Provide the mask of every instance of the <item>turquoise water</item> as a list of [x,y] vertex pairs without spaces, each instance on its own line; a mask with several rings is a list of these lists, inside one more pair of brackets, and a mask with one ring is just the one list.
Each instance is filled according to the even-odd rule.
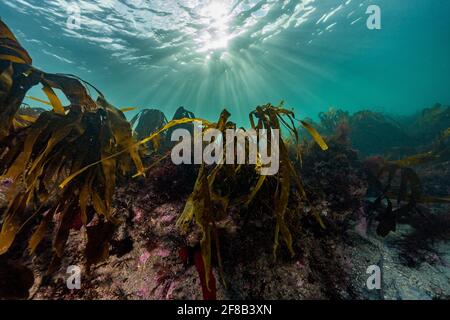
[[[407,114],[438,102],[450,104],[450,0],[309,0],[298,1],[241,0],[217,1],[193,0],[1,0],[0,5],[0,16],[17,35],[23,46],[30,52],[36,66],[50,72],[72,73],[96,85],[114,105],[120,107],[141,106],[159,108],[169,116],[182,104],[204,118],[215,118],[224,106],[233,114],[233,121],[246,123],[248,113],[254,106],[268,102],[277,103],[282,99],[301,117],[313,117],[319,112],[332,107],[355,111],[365,108],[399,114]],[[370,30],[365,23],[370,16],[365,12],[371,4],[378,5],[381,10],[381,30]],[[40,97],[38,89],[32,93]]]

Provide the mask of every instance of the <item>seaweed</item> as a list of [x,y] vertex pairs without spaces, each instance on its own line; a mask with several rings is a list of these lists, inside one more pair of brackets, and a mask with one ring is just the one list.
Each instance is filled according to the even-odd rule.
[[[401,263],[409,267],[419,267],[423,262],[427,262],[431,264],[435,264],[446,263],[441,257],[441,251],[435,247],[441,241],[450,241],[450,216],[447,214],[437,214],[428,211],[426,214],[414,214],[404,218],[401,222],[412,226],[412,231],[403,237],[398,239],[394,239],[392,243],[399,248],[400,258]],[[427,211],[426,208],[420,208],[424,211]]]
[[321,127],[327,135],[331,135],[331,134],[335,133],[339,126],[343,123],[348,123],[350,118],[349,112],[338,109],[331,108],[326,112],[322,112],[319,114],[320,124]]
[[[418,210],[418,204],[423,203],[450,203],[450,198],[446,197],[437,197],[429,196],[424,194],[421,179],[413,167],[438,160],[439,156],[432,152],[422,154],[414,155],[398,161],[386,161],[380,158],[376,159],[369,159],[366,161],[368,178],[373,190],[377,194],[375,201],[372,202],[371,207],[372,212],[377,210],[381,212],[377,218],[379,222],[377,230],[378,235],[385,237],[391,232],[395,232],[397,223],[402,219],[408,218],[414,211]],[[396,207],[394,207],[392,198],[396,198]],[[396,181],[399,185],[394,185]]]
[[446,140],[445,133],[450,124],[450,107],[439,104],[435,104],[433,107],[425,109],[410,116],[405,116],[391,115],[379,112],[368,110],[359,111],[353,114],[343,110],[330,108],[330,110],[319,114],[320,123],[317,129],[329,136],[332,135],[342,127],[346,127],[353,147],[363,156],[383,155],[386,159],[397,160],[424,152],[442,144],[442,140]]
[[[131,119],[131,124],[134,129],[135,135],[137,140],[141,140],[154,133],[166,125],[168,122],[163,112],[159,110],[155,109],[144,109]],[[153,146],[154,150],[158,150],[161,144],[161,140],[165,140],[165,133],[161,133],[161,134],[158,138],[153,140]]]
[[[206,283],[209,287],[213,242],[215,246],[215,250],[222,280],[225,284],[223,273],[222,261],[220,253],[220,243],[217,227],[218,223],[226,217],[228,208],[247,206],[254,200],[258,193],[265,184],[274,182],[273,206],[272,207],[275,223],[273,254],[275,259],[281,236],[292,257],[295,255],[292,236],[285,219],[292,188],[297,190],[297,197],[306,200],[306,194],[297,171],[289,157],[288,150],[284,141],[280,138],[280,164],[279,173],[274,176],[268,176],[260,174],[260,164],[244,166],[248,169],[252,170],[254,175],[259,176],[255,185],[243,195],[239,197],[231,197],[231,192],[227,194],[220,193],[224,189],[217,185],[217,177],[221,176],[221,181],[246,180],[238,177],[247,169],[237,166],[224,166],[223,162],[211,167],[201,165],[193,192],[188,199],[183,212],[176,223],[183,232],[188,232],[191,222],[195,222],[201,230],[202,236],[200,243],[201,253],[205,267]],[[299,140],[298,132],[295,125],[295,117],[293,112],[283,108],[282,103],[278,108],[268,104],[263,106],[259,106],[249,115],[251,128],[257,132],[261,130],[267,130],[270,138],[272,130],[280,130],[283,125],[294,136],[297,144]],[[216,124],[205,126],[204,131],[213,128],[223,131],[227,128],[235,128],[235,124],[228,121],[230,115],[225,109]],[[308,131],[316,142],[323,150],[327,150],[328,146],[314,128],[304,121],[298,122]],[[320,224],[324,225],[318,213],[316,216]],[[224,141],[224,149],[231,146]],[[274,140],[269,143],[276,143]]]
[[[131,128],[123,113],[108,103],[102,93],[92,86],[99,96],[95,102],[91,97],[86,86],[91,86],[74,76],[68,75],[47,73],[33,67],[31,58],[4,23],[0,21],[0,119],[0,172],[3,177],[12,180],[12,185],[7,189],[8,207],[2,214],[2,228],[0,234],[0,254],[7,252],[19,232],[28,224],[39,224],[29,241],[29,250],[33,254],[54,220],[55,234],[53,244],[55,266],[61,258],[70,230],[75,220],[80,219],[83,225],[109,223],[117,226],[119,219],[113,215],[112,199],[118,174],[129,174],[133,162],[139,173],[144,173],[144,168],[133,140]],[[39,83],[50,102],[53,111],[33,112],[20,108],[28,90]],[[61,190],[58,186],[62,180],[90,164],[99,160],[102,166],[88,169],[74,179],[66,182],[67,188]],[[54,89],[60,89],[70,102],[70,106],[63,106]],[[105,257],[104,251],[89,254],[95,262],[99,256]],[[107,158],[121,149],[128,151],[115,158]],[[101,240],[108,244],[107,238]]]
[[[180,106],[176,111],[172,119],[174,121],[184,119],[194,119],[196,118],[194,113],[186,109],[182,106]],[[182,124],[168,130],[166,136],[168,141],[172,135],[173,131],[176,129],[183,129],[188,130],[192,135],[193,131],[193,125],[191,124]],[[171,142],[167,141],[168,145],[169,144]]]
[[[387,182],[382,191],[380,196],[374,202],[373,207],[379,207],[383,198],[387,203],[387,208],[379,217],[380,222],[377,229],[377,233],[382,237],[386,237],[391,231],[395,232],[398,219],[399,219],[409,214],[416,206],[422,195],[422,187],[419,176],[410,168],[393,163],[388,163],[379,174],[379,178],[386,172],[388,175]],[[391,190],[392,186],[392,182],[397,172],[400,172],[400,184],[397,196],[397,204],[398,208],[394,210],[392,202],[388,194]],[[411,191],[407,196],[408,189]],[[401,204],[406,201],[406,204]]]
[[192,112],[186,109],[182,106],[180,106],[176,111],[173,117],[173,120],[178,120],[187,118],[191,118],[191,119],[195,118],[195,114]]
[[421,144],[425,144],[433,140],[449,127],[450,123],[450,106],[444,106],[438,103],[433,106],[425,109],[421,112],[417,114],[411,119],[405,122],[405,126],[412,132],[413,132],[416,138]]
[[[5,24],[0,22],[1,33],[0,52],[0,174],[11,182],[6,194],[9,205],[1,216],[0,255],[5,254],[12,246],[18,234],[26,227],[34,230],[28,241],[28,250],[32,255],[53,227],[53,259],[48,268],[49,275],[59,267],[71,229],[80,230],[83,225],[87,236],[85,257],[88,268],[107,259],[114,232],[121,220],[112,205],[117,179],[143,176],[148,169],[144,168],[141,158],[146,145],[152,142],[155,149],[167,141],[173,129],[182,127],[193,130],[193,122],[202,121],[204,132],[214,128],[222,132],[229,128],[236,129],[236,125],[229,121],[230,115],[225,109],[216,123],[196,118],[194,114],[180,106],[170,123],[160,110],[143,109],[129,123],[123,113],[136,108],[118,109],[110,104],[99,89],[73,75],[47,73],[32,66],[32,60]],[[300,133],[297,126],[309,134],[322,151],[328,150],[328,145],[313,126],[305,121],[296,119],[293,111],[285,109],[282,102],[278,107],[268,104],[257,107],[249,116],[251,129],[257,132],[263,130],[269,133],[268,144],[280,143],[280,167],[278,173],[273,176],[262,175],[262,163],[257,155],[256,164],[234,165],[201,165],[194,187],[177,222],[180,231],[186,232],[195,225],[201,230],[200,253],[195,264],[203,276],[204,292],[210,292],[214,286],[211,282],[213,260],[217,261],[222,280],[225,284],[220,249],[219,224],[227,215],[230,208],[248,208],[258,197],[260,191],[266,187],[273,191],[271,208],[274,222],[273,255],[275,260],[282,240],[291,256],[295,255],[291,231],[285,217],[290,212],[289,200],[309,202],[296,165],[290,157],[288,148],[294,148],[297,161],[301,162]],[[22,107],[28,90],[40,83],[49,101],[27,96],[32,100],[52,106],[50,111]],[[272,131],[284,129],[290,134],[291,142],[273,140]],[[236,193],[231,186],[249,179],[253,182]],[[61,91],[70,103],[67,107],[63,105],[55,90]],[[313,212],[319,225],[326,228],[318,212]],[[159,164],[162,158],[151,164],[150,168]],[[95,100],[90,92],[91,88],[97,94]],[[225,150],[230,146],[227,141],[223,141]],[[133,164],[137,173],[133,176]],[[204,267],[199,266],[200,257]]]

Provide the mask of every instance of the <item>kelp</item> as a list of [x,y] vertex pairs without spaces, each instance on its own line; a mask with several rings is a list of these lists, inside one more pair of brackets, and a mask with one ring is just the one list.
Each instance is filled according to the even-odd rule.
[[131,121],[135,138],[138,140],[143,140],[157,132],[159,133],[153,136],[151,143],[147,143],[141,146],[140,151],[141,156],[149,156],[153,157],[156,155],[157,160],[147,169],[147,171],[154,167],[163,160],[170,156],[170,149],[177,143],[170,140],[173,132],[178,129],[185,129],[192,133],[194,128],[192,123],[196,120],[201,121],[206,123],[207,121],[200,119],[196,119],[194,114],[183,107],[179,107],[176,111],[170,123],[163,112],[157,109],[144,109],[134,116]]
[[450,129],[446,129],[439,134],[435,140],[431,140],[426,147],[422,147],[422,149],[430,151],[410,155],[402,159],[393,162],[403,167],[412,167],[421,165],[433,162],[433,163],[437,163],[444,162],[449,160],[450,151],[450,147],[447,140],[450,135]]
[[41,109],[33,108],[26,106],[22,106],[18,111],[15,116],[13,120],[13,131],[16,131],[22,128],[26,128],[27,127],[33,123],[35,123],[41,113],[45,111],[46,110]]
[[195,118],[195,114],[192,112],[186,109],[182,106],[180,106],[176,111],[172,119],[173,120],[187,119],[191,119]]
[[[131,124],[133,128],[134,134],[137,140],[142,140],[163,128],[169,123],[163,112],[157,109],[143,109],[131,119]],[[192,124],[187,123],[185,124],[179,124],[164,131],[160,132],[160,134],[152,140],[153,151],[164,151],[173,146],[171,139],[172,132],[176,129],[186,129],[192,132]],[[190,119],[194,122],[195,114],[187,110],[183,107],[179,107],[176,111],[172,119],[172,122],[185,119]]]
[[[280,139],[279,145],[280,159],[280,164],[279,173],[274,177],[276,180],[276,190],[273,201],[274,205],[274,213],[277,224],[275,230],[274,244],[273,253],[275,258],[279,242],[280,233],[292,256],[294,253],[292,246],[292,236],[285,222],[285,218],[290,192],[291,184],[295,186],[302,199],[308,200],[299,175],[289,157],[288,150],[283,139]],[[258,107],[250,115],[250,121],[252,129],[259,130],[264,129],[270,131],[275,129],[280,130],[284,127],[294,138],[297,148],[297,157],[301,160],[301,151],[299,145],[300,139],[299,134],[295,124],[296,119],[293,111],[285,109],[282,102],[279,107],[275,107],[269,104]],[[310,125],[304,121],[297,120],[301,126],[305,128],[310,134],[313,139],[320,147],[324,151],[328,150],[328,146],[319,133]],[[315,212],[315,216],[322,227],[325,227],[319,215]],[[262,186],[256,185],[260,188]]]
[[[420,178],[412,167],[435,161],[440,157],[433,152],[429,152],[412,156],[396,161],[385,161],[376,172],[369,170],[368,173],[372,187],[378,194],[371,206],[372,211],[378,210],[382,211],[378,217],[379,223],[377,230],[378,235],[385,237],[391,232],[395,232],[397,224],[400,219],[409,216],[412,211],[417,209],[417,204],[422,203],[450,203],[450,198],[446,197],[436,197],[428,196],[423,193],[422,183]],[[393,199],[396,199],[396,205],[394,208]],[[399,185],[394,185],[397,181]]]
[[[167,124],[161,129],[142,140],[132,143],[125,148],[115,153],[101,159],[88,165],[77,171],[65,179],[59,186],[62,189],[66,188],[71,182],[73,180],[88,170],[92,169],[106,161],[119,157],[130,152],[131,152],[132,157],[138,157],[138,153],[136,151],[139,147],[144,145],[158,138],[161,134],[174,127],[188,123],[191,123],[197,121],[202,121],[206,124],[209,124],[209,122],[205,120],[201,119],[181,119],[179,120],[173,120]],[[143,166],[139,166],[138,173],[134,177],[145,175],[145,169]]]
[[[213,240],[216,245],[217,258],[220,266],[222,265],[219,240],[217,233],[216,222],[224,218],[226,214],[229,203],[229,199],[225,196],[218,194],[214,189],[214,183],[219,171],[223,168],[224,164],[217,164],[209,173],[205,164],[202,164],[199,170],[198,176],[192,193],[187,200],[185,207],[176,224],[183,232],[187,232],[192,221],[196,223],[201,230],[202,236],[200,244],[201,255],[204,263],[206,290],[211,291],[210,284],[212,246]],[[219,130],[222,132],[227,128],[235,126],[227,121],[230,115],[225,109],[221,114],[219,121],[214,124],[206,124],[204,128],[205,131],[212,128]]]
[[[380,171],[377,178],[379,182],[383,174],[387,174],[387,181],[385,185],[379,187],[381,192],[380,194],[373,204],[373,208],[379,208],[384,200],[387,202],[387,207],[381,214],[379,217],[379,224],[377,228],[377,232],[380,236],[385,237],[391,232],[395,232],[397,223],[399,219],[409,214],[421,200],[422,194],[422,185],[420,179],[415,171],[408,167],[404,167],[400,164],[396,163],[388,162]],[[393,186],[393,182],[398,172],[400,176],[400,183],[397,194],[396,192],[397,204],[397,208],[394,208],[391,197],[396,195],[392,194]]]
[[[131,172],[133,162],[139,173],[144,169],[133,140],[131,127],[122,112],[108,103],[102,93],[93,87],[99,96],[95,102],[86,88],[87,83],[80,81],[76,76],[46,73],[33,67],[28,54],[21,46],[4,23],[0,21],[0,147],[0,171],[2,176],[11,180],[13,184],[8,190],[9,205],[2,215],[2,227],[0,233],[0,255],[8,251],[18,233],[28,224],[39,224],[29,241],[29,250],[33,254],[54,221],[55,235],[53,241],[54,261],[59,261],[62,257],[66,241],[75,221],[80,220],[83,225],[116,225],[120,220],[113,214],[112,201],[117,175],[121,174],[125,175]],[[20,108],[28,90],[40,83],[52,107],[53,111],[33,112]],[[64,178],[95,162],[99,162],[99,166],[88,169],[67,184],[67,188],[61,190],[58,186]],[[90,246],[87,264],[97,262],[106,256],[103,248],[94,251]],[[54,89],[62,90],[69,102],[70,106],[63,106]],[[103,241],[106,247],[110,233],[105,233],[105,237],[101,240],[96,233],[96,241]],[[107,158],[121,149],[128,151],[113,158]],[[94,233],[88,231],[88,244],[92,242],[90,239]]]
[[[174,130],[179,129],[184,129],[188,131],[192,134],[193,134],[194,125],[192,123],[188,123],[186,124],[182,124],[167,130],[166,137],[166,145],[170,147],[173,147],[176,142],[172,142],[171,139],[172,134]],[[173,116],[172,121],[175,121],[183,119],[195,119],[196,117],[194,113],[186,109],[182,106],[180,106],[175,112]]]
[[432,151],[428,152],[415,155],[410,156],[400,160],[393,162],[394,163],[402,167],[408,167],[415,166],[431,162],[432,161],[437,160],[439,159],[439,155]]
[[[269,180],[273,180],[276,186],[273,198],[273,212],[275,223],[273,254],[275,259],[281,236],[291,255],[294,257],[293,238],[285,219],[292,187],[297,190],[299,197],[306,200],[306,195],[300,178],[289,157],[287,148],[282,138],[279,142],[269,140],[270,143],[279,143],[280,161],[280,166],[278,174],[271,176],[260,175],[260,163],[253,165],[247,164],[259,177],[255,186],[249,191],[247,195],[231,199],[230,194],[223,194],[223,190],[217,187],[215,183],[218,176],[223,180],[239,180],[239,173],[242,172],[241,165],[232,166],[221,163],[211,167],[201,165],[193,191],[188,199],[183,212],[176,224],[183,232],[187,232],[193,221],[200,229],[202,234],[200,246],[205,269],[206,279],[205,283],[209,285],[210,281],[209,277],[211,268],[213,247],[215,251],[220,273],[225,284],[222,267],[222,261],[220,253],[220,245],[217,227],[218,222],[226,216],[228,207],[248,206],[255,198],[260,190]],[[262,106],[258,106],[249,116],[251,128],[257,132],[267,129],[268,137],[272,137],[271,130],[281,130],[283,125],[299,142],[299,136],[295,123],[295,117],[293,112],[283,108],[281,104],[278,108],[269,104]],[[204,131],[214,128],[223,132],[226,129],[236,129],[235,124],[228,121],[230,115],[225,109],[216,124],[206,125]],[[323,150],[327,150],[328,146],[319,134],[307,123],[300,121],[299,123],[304,126]],[[223,141],[224,150],[236,141]],[[322,226],[323,224],[319,215],[315,215]]]
[[159,110],[153,109],[143,109],[134,116],[131,121],[131,124],[138,140],[144,139],[146,137],[157,131],[166,125],[168,121],[167,120],[163,112]]
[[[146,174],[139,152],[140,148],[151,142],[155,144],[175,128],[185,126],[192,130],[192,122],[202,121],[204,132],[213,128],[222,131],[231,128],[236,130],[236,125],[228,121],[230,114],[224,110],[216,124],[197,118],[183,107],[178,109],[172,121],[168,122],[161,112],[143,109],[129,124],[121,110],[109,104],[103,94],[90,84],[72,75],[46,73],[33,67],[31,59],[4,24],[0,23],[1,34],[0,69],[0,171],[2,176],[11,180],[12,184],[8,191],[9,206],[2,215],[2,228],[0,234],[0,255],[8,251],[20,231],[26,226],[36,226],[28,244],[29,252],[34,253],[52,226],[55,230],[53,241],[54,257],[48,272],[55,269],[61,260],[70,231],[84,226],[87,233],[86,261],[88,266],[98,263],[108,257],[109,242],[120,219],[114,212],[112,202],[118,175],[129,176],[135,166],[135,177]],[[243,165],[257,176],[255,185],[244,196],[233,198],[231,192],[218,189],[218,180],[239,179],[243,166],[218,164],[214,166],[201,165],[193,191],[187,201],[183,212],[177,221],[177,226],[185,233],[194,222],[200,228],[202,235],[200,246],[201,255],[204,265],[205,283],[209,285],[213,252],[215,252],[222,278],[223,274],[217,223],[226,217],[229,206],[250,206],[264,187],[275,185],[273,194],[274,236],[273,254],[276,258],[281,237],[291,255],[294,255],[293,240],[286,219],[290,199],[295,196],[308,201],[299,175],[289,157],[285,141],[280,139],[280,168],[278,174],[271,176],[262,176],[260,160],[254,165]],[[272,130],[286,129],[293,136],[299,159],[301,154],[297,124],[304,128],[324,151],[329,147],[315,129],[306,122],[296,120],[293,112],[284,108],[282,103],[278,108],[269,104],[257,107],[250,115],[251,128],[257,132],[267,130],[270,138]],[[40,83],[48,100],[38,101],[51,105],[52,110],[29,114],[21,113],[20,108],[29,89]],[[67,107],[63,106],[54,89],[60,90],[70,103]],[[94,100],[87,87],[93,88],[98,97]],[[135,135],[139,141],[134,140],[132,128],[135,124]],[[230,142],[223,141],[225,150]],[[319,223],[323,226],[320,216],[316,214]],[[268,143],[276,143],[269,138]]]
[[[154,133],[166,125],[168,121],[162,111],[155,109],[143,109],[134,116],[131,121],[131,125],[133,129],[134,135],[137,140],[141,140],[150,135]],[[152,145],[145,145],[142,151],[142,155],[143,153],[149,154],[153,151],[160,151],[161,147],[165,147],[166,136],[166,132],[162,132],[162,133],[152,140]]]

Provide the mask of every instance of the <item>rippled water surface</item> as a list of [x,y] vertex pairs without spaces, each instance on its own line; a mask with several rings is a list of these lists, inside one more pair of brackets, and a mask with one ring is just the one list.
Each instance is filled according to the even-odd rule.
[[[73,73],[97,85],[114,105],[156,107],[170,114],[180,105],[184,105],[204,117],[215,117],[222,108],[227,107],[232,113],[235,121],[245,121],[249,110],[256,105],[268,102],[276,103],[283,99],[301,115],[311,116],[332,106],[352,110],[368,108],[396,113],[408,113],[437,102],[450,103],[449,79],[450,73],[450,1],[432,0],[228,0],[0,0],[0,16],[16,33],[24,46],[30,51],[36,66],[51,72]],[[373,3],[381,8],[382,30],[369,30],[365,24],[369,16],[365,11]]]

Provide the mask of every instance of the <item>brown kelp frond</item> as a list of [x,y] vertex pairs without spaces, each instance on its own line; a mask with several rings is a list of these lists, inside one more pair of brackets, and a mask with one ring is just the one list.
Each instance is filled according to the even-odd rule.
[[[278,238],[280,232],[292,254],[293,252],[291,249],[292,241],[290,233],[284,223],[284,216],[286,212],[287,204],[289,198],[286,194],[289,190],[292,181],[302,198],[308,201],[299,175],[289,157],[288,149],[284,140],[280,138],[280,169],[276,182],[279,193],[275,195],[274,203],[275,207],[275,213],[278,223],[275,234],[274,256],[276,256],[276,252],[278,245]],[[274,129],[281,130],[281,123],[295,139],[297,158],[301,160],[301,152],[299,144],[300,141],[299,134],[294,122],[295,118],[293,111],[283,108],[283,101],[280,106],[276,107],[269,104],[264,106],[257,107],[250,115],[250,121],[253,129],[264,129],[269,131]],[[328,150],[328,146],[319,133],[308,123],[300,120],[299,123],[308,132],[323,151]],[[319,224],[324,227],[323,222],[319,214],[315,213],[314,214]],[[256,124],[254,118],[258,120]]]
[[[379,180],[384,173],[387,173],[387,182],[382,193],[375,202],[375,205],[379,204],[384,199],[388,202],[387,209],[380,215],[380,222],[377,229],[377,233],[381,236],[386,237],[391,231],[395,232],[398,219],[409,214],[411,210],[413,210],[422,197],[422,185],[420,179],[413,169],[410,168],[391,163],[388,163],[379,174]],[[400,173],[400,183],[397,195],[397,209],[394,209],[391,200],[393,187],[392,185],[398,171]],[[401,203],[406,202],[406,205]]]
[[137,142],[133,142],[129,144],[124,148],[114,153],[88,165],[73,173],[60,183],[59,187],[62,189],[66,188],[70,182],[85,172],[101,164],[106,161],[125,155],[129,152],[134,161],[139,163],[138,169],[138,173],[133,177],[136,177],[144,175],[145,171],[137,152],[138,148],[158,138],[161,134],[174,127],[198,121],[198,122],[202,122],[205,124],[209,124],[209,122],[205,120],[201,119],[181,119],[179,120],[172,120],[162,128],[156,132],[145,138]]
[[[94,208],[96,214],[108,221],[116,221],[111,212],[112,196],[115,188],[116,174],[120,173],[125,174],[131,171],[131,159],[139,170],[144,170],[136,149],[131,147],[133,143],[130,126],[121,113],[100,100],[98,109],[94,112],[83,112],[75,109],[70,111],[65,115],[60,115],[54,112],[45,112],[19,136],[15,137],[16,141],[4,154],[0,161],[4,176],[12,180],[13,184],[8,193],[11,204],[4,214],[2,230],[0,234],[0,253],[4,253],[12,243],[16,234],[32,214],[33,219],[45,212],[38,212],[41,205],[49,215],[57,214],[57,207],[70,209],[62,212],[61,221],[55,241],[55,251],[60,257],[71,221],[79,219],[86,226],[95,216],[88,216],[88,207]],[[57,186],[64,178],[97,161],[102,162],[99,167],[90,169],[68,183],[68,188],[61,191]],[[128,149],[128,153],[116,158],[104,159],[122,149]]]
[[187,118],[195,118],[195,114],[192,112],[186,109],[182,106],[181,105],[176,111],[173,117],[173,120],[177,120]]
[[[279,161],[280,165],[278,173],[272,176],[263,175],[261,171],[262,165],[257,154],[257,159],[250,159],[247,165],[224,166],[221,162],[213,167],[203,164],[200,168],[194,190],[186,203],[184,211],[177,221],[177,225],[182,231],[187,232],[193,221],[200,228],[202,235],[200,246],[208,285],[212,259],[212,243],[215,243],[215,250],[219,266],[219,270],[222,274],[219,239],[217,225],[226,217],[228,207],[248,206],[257,197],[258,193],[268,181],[275,186],[272,201],[273,205],[272,209],[275,223],[275,230],[273,252],[275,258],[281,237],[292,255],[294,256],[293,239],[285,218],[292,189],[296,189],[299,198],[307,200],[300,178],[289,157],[287,148],[283,139],[275,140],[274,130],[280,130],[282,125],[288,129],[298,143],[299,137],[295,125],[293,112],[286,109],[268,104],[257,108],[249,116],[251,127],[257,134],[264,129],[267,133],[268,144],[279,144]],[[224,192],[225,187],[216,182],[216,177],[220,176],[222,181],[240,181],[245,179],[239,179],[240,175],[248,170],[241,169],[244,167],[251,170],[256,177],[256,185],[248,191],[246,195],[231,198],[231,192]],[[237,129],[234,123],[228,121],[230,114],[224,109],[218,122],[212,125],[207,125],[203,128],[205,132],[212,128],[217,129],[222,132],[227,128]],[[327,150],[327,144],[313,128],[310,132],[322,149]],[[236,140],[222,141],[224,152],[229,148],[236,150],[235,146]],[[307,123],[301,122],[306,127],[311,128]],[[320,216],[317,216],[321,224]]]
[[427,153],[423,153],[411,156],[408,157],[397,161],[392,162],[402,167],[410,167],[419,165],[431,162],[432,161],[437,160],[439,159],[439,155],[438,155],[434,152],[425,152]]
[[[184,129],[188,131],[192,134],[193,132],[194,126],[192,123],[189,123],[185,124],[179,125],[168,130],[167,129],[166,138],[166,145],[170,147],[169,148],[174,146],[176,142],[172,142],[171,139],[174,130],[179,129]],[[172,120],[191,119],[195,119],[196,117],[194,113],[186,109],[184,108],[186,107],[180,106],[176,111],[173,116]]]
[[[380,210],[379,223],[377,230],[378,234],[383,237],[387,236],[391,232],[395,232],[397,223],[400,219],[411,213],[416,207],[418,203],[423,202],[424,198],[422,184],[420,178],[414,170],[406,165],[414,163],[422,163],[426,157],[417,156],[417,159],[411,158],[394,162],[390,162],[384,161],[377,171],[368,170],[369,179],[372,183],[372,187],[378,194],[376,199],[372,204],[372,210]],[[396,208],[394,207],[391,198],[396,198]],[[387,204],[383,205],[383,200]]]
[[[131,125],[134,130],[134,134],[137,140],[141,140],[162,128],[167,124],[167,120],[163,112],[159,110],[153,109],[143,109],[134,116],[131,121]],[[162,132],[161,134],[156,137],[152,141],[152,146],[143,146],[146,147],[142,151],[147,153],[152,150],[154,151],[158,151],[166,148],[166,132]]]
[[153,109],[143,109],[132,118],[131,123],[132,126],[136,135],[137,139],[143,139],[148,136],[157,131],[166,125],[168,121],[167,120],[163,112],[159,110]]
[[[155,109],[143,109],[131,119],[131,124],[134,130],[134,135],[138,140],[142,140],[163,128],[168,124],[168,120],[162,111]],[[152,141],[152,150],[162,152],[169,150],[174,145],[171,141],[171,136],[174,129],[186,129],[192,132],[192,124],[189,123],[172,126],[168,129],[159,133]],[[179,107],[176,111],[172,120],[173,121],[188,119],[192,119],[192,122],[195,120],[195,115],[183,107]],[[143,151],[147,150],[145,147]]]
[[28,104],[22,103],[22,105],[14,116],[12,126],[12,131],[16,133],[20,132],[20,128],[21,129],[25,128],[36,122],[41,113],[45,112],[46,110],[44,109],[31,107]]
[[[177,225],[183,232],[187,232],[191,221],[195,222],[201,230],[202,236],[200,243],[201,253],[204,265],[206,281],[207,287],[210,283],[212,242],[214,240],[217,246],[217,255],[220,266],[221,262],[219,247],[219,238],[217,237],[216,222],[224,218],[229,204],[229,199],[225,196],[219,195],[214,189],[214,183],[218,173],[222,168],[224,164],[218,164],[209,172],[206,166],[203,163],[200,168],[193,192],[188,199],[182,214],[177,221]],[[218,129],[222,132],[227,128],[234,125],[227,122],[230,115],[225,109],[221,115],[218,122],[214,124],[206,124],[204,128],[205,131],[212,128]],[[210,290],[209,286],[206,290]]]
[[[1,108],[0,133],[0,174],[13,182],[6,193],[10,204],[2,216],[2,227],[0,233],[0,254],[4,254],[12,245],[16,236],[27,223],[39,223],[29,242],[29,250],[33,253],[54,221],[55,231],[53,245],[56,262],[61,258],[70,229],[88,225],[117,224],[119,220],[113,213],[111,204],[117,175],[131,172],[133,162],[139,173],[144,170],[133,139],[130,125],[121,111],[108,104],[101,92],[94,88],[98,94],[98,101],[93,101],[84,84],[74,76],[45,73],[31,66],[31,62],[6,26],[0,22],[2,44],[0,50],[7,50],[11,46],[18,49],[0,57],[0,104]],[[45,93],[53,110],[32,113],[20,107],[29,89],[38,83],[42,84]],[[62,190],[57,186],[65,179],[92,163],[98,163],[98,166],[87,169],[66,183],[68,188]],[[104,251],[95,253],[89,248],[88,264],[98,262],[98,258],[105,256]],[[70,103],[69,107],[64,107],[54,89],[60,89]],[[123,150],[127,150],[116,157],[109,157]],[[105,232],[105,244],[110,233]]]
[[[419,203],[450,203],[450,197],[443,196],[439,197],[431,196],[424,194],[421,180],[419,176],[413,168],[422,165],[446,160],[442,155],[443,151],[437,148],[431,151],[414,155],[395,161],[387,161],[381,158],[373,157],[366,160],[367,175],[372,188],[376,193],[376,199],[372,204],[372,209],[382,211],[379,217],[380,223],[377,231],[379,235],[385,237],[392,231],[396,231],[396,225],[398,220],[407,216],[414,210]],[[395,209],[391,199],[397,199]]]
[[19,43],[17,39],[11,31],[0,19],[0,60],[11,61],[17,63],[32,64],[32,60],[28,53]]
[[19,129],[27,127],[36,121],[40,113],[36,112],[30,108],[20,108],[17,113],[13,119],[13,131],[17,131]]

